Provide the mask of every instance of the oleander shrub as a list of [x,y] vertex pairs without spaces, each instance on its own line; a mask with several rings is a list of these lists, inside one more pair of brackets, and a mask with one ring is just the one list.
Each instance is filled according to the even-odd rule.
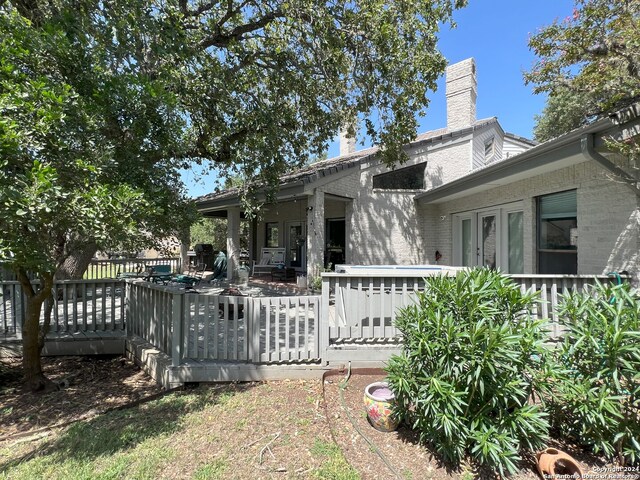
[[559,352],[559,363],[564,367],[557,379],[552,399],[549,405],[552,416],[552,424],[563,434],[607,457],[614,457],[623,465],[627,463],[640,464],[640,297],[628,284],[615,285],[598,283],[586,292],[570,293],[564,296],[559,308],[561,323],[566,329]]
[[497,272],[487,269],[479,268],[459,273],[456,277],[437,276],[427,278],[425,291],[417,293],[417,303],[401,310],[395,323],[404,335],[403,354],[391,358],[387,368],[388,381],[397,398],[397,412],[420,434],[420,439],[441,455],[444,461],[455,467],[466,458],[503,475],[516,472],[522,449],[536,450],[543,447],[548,437],[549,424],[539,397],[548,391],[547,379],[553,375],[553,365],[544,344],[547,338],[545,322],[530,317],[529,312],[537,300],[537,295],[521,292],[519,286]]

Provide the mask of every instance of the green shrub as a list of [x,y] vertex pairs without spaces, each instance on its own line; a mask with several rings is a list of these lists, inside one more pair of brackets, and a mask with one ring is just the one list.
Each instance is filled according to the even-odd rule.
[[542,447],[547,438],[549,425],[541,405],[532,403],[533,394],[538,396],[548,387],[544,380],[552,373],[544,343],[547,335],[542,321],[531,319],[528,311],[537,300],[535,294],[521,293],[520,287],[498,273],[487,269],[476,269],[459,273],[456,277],[429,277],[425,292],[418,293],[416,305],[402,309],[395,323],[405,336],[402,355],[392,357],[387,368],[388,380],[396,395],[398,412],[419,432],[421,441],[426,442],[450,464],[457,466],[468,455],[481,465],[503,474],[515,472],[520,450],[524,448],[535,450]]
[[635,463],[640,462],[640,299],[627,283],[617,286],[598,284],[585,293],[568,293],[558,309],[566,330],[559,354],[559,363],[566,368],[558,378],[552,402],[552,422],[564,435],[568,435],[581,444],[590,446],[596,453],[602,453],[609,457],[616,456],[622,464],[629,461]]

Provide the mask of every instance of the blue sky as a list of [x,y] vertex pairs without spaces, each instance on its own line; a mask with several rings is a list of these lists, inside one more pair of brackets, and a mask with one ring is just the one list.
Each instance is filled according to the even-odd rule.
[[[532,94],[532,86],[524,86],[522,73],[531,67],[534,57],[528,46],[528,36],[539,28],[572,14],[574,4],[573,0],[469,0],[469,6],[454,13],[458,28],[452,29],[445,27],[440,34],[439,48],[451,64],[472,57],[476,60],[478,85],[477,118],[497,116],[505,131],[531,138],[535,115],[540,113],[544,107],[545,97]],[[419,132],[444,127],[446,123],[444,76],[438,83],[438,91],[428,93],[431,101],[425,117],[420,118]],[[199,172],[193,171],[184,173],[183,178],[192,197],[212,192],[215,175],[211,174],[197,182]],[[330,145],[328,153],[329,157],[337,156],[338,150],[337,140]]]

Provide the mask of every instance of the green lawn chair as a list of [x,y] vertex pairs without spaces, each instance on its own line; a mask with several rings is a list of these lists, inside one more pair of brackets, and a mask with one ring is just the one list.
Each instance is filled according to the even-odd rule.
[[179,274],[172,276],[171,281],[172,283],[176,283],[185,286],[185,289],[192,289],[201,281],[205,271],[206,267],[205,263],[199,263],[194,267],[189,269],[188,274]]

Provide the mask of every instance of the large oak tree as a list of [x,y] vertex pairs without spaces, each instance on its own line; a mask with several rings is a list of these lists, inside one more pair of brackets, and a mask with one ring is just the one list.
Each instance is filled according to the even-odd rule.
[[[321,154],[339,129],[359,118],[372,142],[380,145],[388,161],[402,157],[401,146],[416,134],[416,114],[428,105],[427,92],[434,88],[447,63],[436,47],[438,28],[451,22],[453,9],[463,6],[466,0],[362,0],[357,2],[246,0],[205,1],[169,0],[0,0],[0,255],[16,272],[29,300],[23,330],[24,364],[27,380],[34,389],[46,386],[38,358],[46,330],[39,327],[40,312],[56,278],[84,253],[118,244],[131,248],[183,229],[191,218],[178,171],[196,162],[212,165],[224,176],[243,178],[243,197],[250,202],[255,185],[274,185],[282,173],[305,163],[310,156]],[[28,271],[41,280],[29,282]]]

